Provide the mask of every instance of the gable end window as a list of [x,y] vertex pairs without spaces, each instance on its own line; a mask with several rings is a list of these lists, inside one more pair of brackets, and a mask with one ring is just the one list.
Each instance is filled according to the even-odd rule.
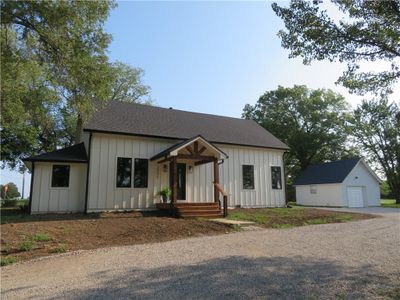
[[134,163],[134,187],[137,188],[147,188],[148,186],[148,159],[143,159],[135,158]]
[[242,165],[243,183],[243,189],[254,189],[254,166],[252,165]]
[[52,170],[52,176],[51,187],[69,187],[70,167],[69,165],[53,165]]
[[131,187],[131,183],[132,165],[132,159],[130,158],[118,157],[117,160],[117,173],[116,186],[118,187],[127,188]]
[[281,171],[281,167],[277,166],[273,166],[272,168],[271,166],[271,175],[272,185],[272,189],[278,189],[278,190],[282,189],[282,184]]

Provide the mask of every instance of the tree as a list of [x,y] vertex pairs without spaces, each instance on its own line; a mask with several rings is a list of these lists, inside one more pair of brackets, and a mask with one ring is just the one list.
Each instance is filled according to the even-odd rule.
[[346,115],[348,106],[343,97],[330,90],[319,89],[311,90],[304,86],[295,86],[291,89],[279,86],[277,90],[269,91],[262,95],[254,106],[247,104],[244,109],[243,118],[252,119],[288,145],[290,149],[285,159],[286,169],[291,178],[295,178],[299,173],[307,168],[310,164],[338,159],[351,156],[355,153],[347,149]]
[[111,1],[1,1],[1,93],[2,97],[1,106],[2,114],[1,131],[2,139],[1,156],[3,164],[13,168],[19,166],[20,158],[41,152],[54,150],[58,147],[67,146],[80,141],[80,136],[84,123],[96,109],[94,103],[104,103],[111,99],[127,101],[137,101],[149,92],[149,88],[141,84],[142,71],[120,63],[113,64],[109,62],[106,51],[112,37],[103,31],[103,27],[110,11],[116,5]]
[[10,199],[17,198],[21,196],[15,183],[11,182],[10,182],[6,184],[8,187],[8,189],[6,193],[5,190],[5,185],[0,185],[0,191],[2,200],[3,199]]
[[[280,30],[278,35],[281,39],[283,47],[290,50],[289,58],[302,57],[305,65],[314,60],[323,60],[347,62],[348,70],[337,80],[351,91],[362,95],[368,92],[385,94],[390,93],[394,84],[400,77],[399,61],[400,55],[400,4],[399,0],[388,1],[384,0],[377,1],[359,0],[354,1],[344,0],[331,0],[343,14],[344,18],[338,21],[329,16],[328,12],[322,9],[322,1],[292,0],[288,8],[282,7],[276,3],[272,3],[272,8],[275,12],[284,22],[287,31]],[[391,66],[383,72],[359,72],[360,62],[365,61],[369,62],[378,60],[386,61]]]
[[391,103],[386,99],[364,101],[354,111],[350,121],[350,127],[356,143],[358,143],[367,154],[371,161],[379,165],[381,170],[385,175],[389,186],[396,200],[396,203],[400,203],[400,106],[395,103]]
[[150,87],[143,84],[141,79],[145,71],[139,68],[135,68],[121,62],[116,62],[112,64],[114,78],[114,82],[112,88],[112,93],[111,100],[115,101],[134,102],[142,102],[151,103],[150,99],[144,97],[150,93]]

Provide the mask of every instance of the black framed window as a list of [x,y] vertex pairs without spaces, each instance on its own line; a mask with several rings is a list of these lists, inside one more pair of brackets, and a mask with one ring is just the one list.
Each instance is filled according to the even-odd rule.
[[254,166],[252,165],[242,165],[243,183],[243,189],[254,189]]
[[131,183],[132,165],[132,159],[130,158],[118,157],[117,160],[117,175],[116,186],[119,187],[131,187]]
[[135,158],[134,165],[134,187],[137,188],[147,188],[148,184],[148,161],[147,159],[143,159]]
[[271,166],[271,175],[272,185],[272,189],[282,189],[282,182],[281,171],[281,167],[277,166],[273,166],[272,168]]
[[69,165],[53,165],[52,172],[52,179],[51,186],[54,187],[69,187],[70,167]]

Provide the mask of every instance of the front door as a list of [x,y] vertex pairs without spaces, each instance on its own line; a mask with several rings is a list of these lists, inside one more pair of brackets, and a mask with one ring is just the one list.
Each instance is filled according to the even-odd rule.
[[[177,166],[177,200],[186,200],[186,164],[184,163],[178,163]],[[172,190],[172,171],[171,169],[170,176],[170,184]]]

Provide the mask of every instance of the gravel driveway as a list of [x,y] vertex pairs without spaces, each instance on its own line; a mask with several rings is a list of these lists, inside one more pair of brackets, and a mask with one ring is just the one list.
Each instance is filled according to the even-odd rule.
[[153,244],[109,248],[55,256],[1,268],[1,290],[3,299],[41,298],[92,299],[132,298],[163,299],[181,299],[194,298],[211,299],[232,298],[311,299],[382,298],[399,297],[400,251],[400,209],[376,209],[372,212],[382,214],[379,218],[347,223],[307,226],[288,229],[274,229],[249,231],[209,237],[203,237]]

